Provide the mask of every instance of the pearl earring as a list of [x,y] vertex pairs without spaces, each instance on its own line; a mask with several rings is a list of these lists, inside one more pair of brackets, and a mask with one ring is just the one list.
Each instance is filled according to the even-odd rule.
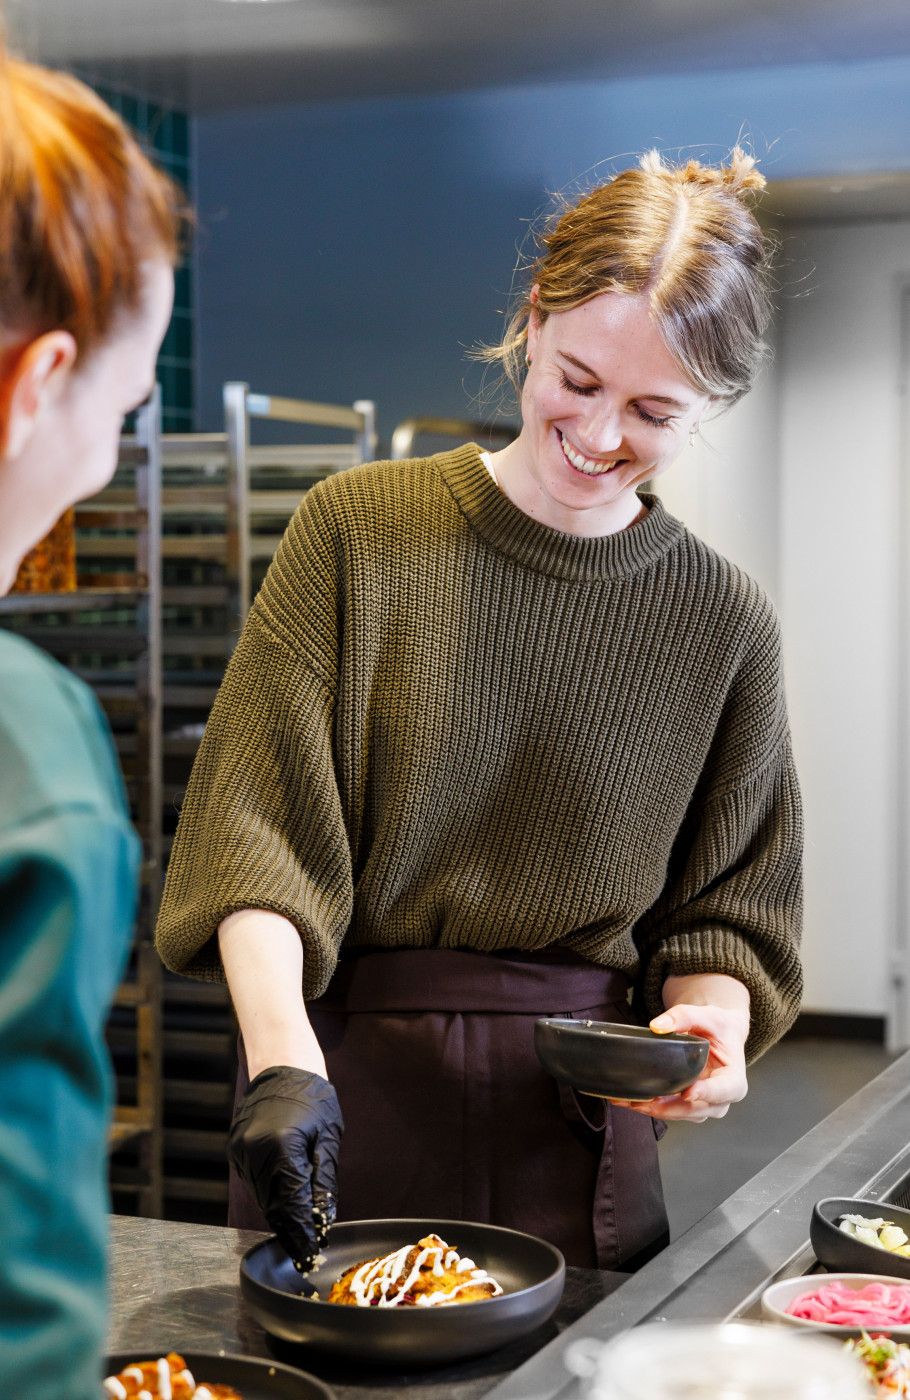
[[695,423],[691,428],[689,434],[689,446],[694,447],[700,424]]

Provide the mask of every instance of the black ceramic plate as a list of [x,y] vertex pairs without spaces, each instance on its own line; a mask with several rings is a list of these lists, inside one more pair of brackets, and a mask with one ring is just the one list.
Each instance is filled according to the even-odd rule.
[[684,1033],[657,1034],[645,1027],[553,1017],[538,1019],[535,1024],[535,1050],[543,1066],[553,1077],[583,1093],[604,1097],[646,1100],[659,1095],[675,1094],[695,1082],[707,1063],[710,1045],[706,1039]]
[[113,1354],[106,1358],[106,1375],[115,1375],[136,1361],[155,1360],[173,1350],[179,1351],[198,1385],[204,1382],[230,1385],[246,1400],[334,1400],[333,1391],[321,1381],[297,1369],[271,1360],[214,1353],[185,1352],[170,1346],[145,1348],[137,1347],[128,1352]]
[[910,1212],[884,1202],[852,1198],[826,1198],[815,1204],[810,1223],[810,1240],[817,1258],[829,1271],[885,1274],[910,1280],[910,1259],[864,1242],[848,1235],[840,1229],[837,1222],[844,1214],[859,1215],[871,1219],[885,1219],[900,1227],[910,1239]]
[[[344,1354],[351,1361],[410,1366],[447,1363],[497,1348],[536,1329],[554,1312],[562,1294],[566,1270],[563,1257],[555,1247],[530,1235],[486,1224],[418,1219],[394,1219],[338,1223],[332,1228],[321,1265],[303,1280],[274,1237],[252,1247],[241,1260],[241,1291],[249,1309],[265,1329],[281,1339]],[[351,1266],[414,1243],[432,1231],[487,1270],[503,1286],[504,1294],[484,1301],[439,1307],[384,1309],[339,1305],[325,1301],[333,1283]],[[314,1288],[321,1294],[319,1302],[301,1293],[301,1289]]]

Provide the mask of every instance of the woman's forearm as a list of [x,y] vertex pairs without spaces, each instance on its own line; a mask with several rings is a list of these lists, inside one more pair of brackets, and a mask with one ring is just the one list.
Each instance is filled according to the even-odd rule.
[[251,1080],[270,1065],[287,1065],[327,1077],[324,1058],[308,1018],[302,993],[303,949],[298,931],[285,917],[265,910],[251,909],[236,911],[223,920],[218,931],[220,953],[243,1038]]

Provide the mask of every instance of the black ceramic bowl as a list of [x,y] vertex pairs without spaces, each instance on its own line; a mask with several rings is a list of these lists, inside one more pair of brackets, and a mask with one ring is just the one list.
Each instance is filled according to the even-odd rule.
[[[563,1255],[553,1246],[533,1236],[492,1225],[424,1219],[389,1219],[335,1224],[324,1249],[325,1262],[303,1280],[274,1237],[253,1246],[243,1257],[240,1270],[241,1292],[250,1311],[267,1331],[283,1340],[343,1354],[352,1362],[406,1366],[446,1363],[492,1350],[532,1331],[548,1319],[560,1301],[566,1276]],[[339,1305],[325,1301],[332,1285],[350,1266],[414,1243],[433,1231],[463,1255],[468,1255],[502,1284],[504,1294],[488,1300],[449,1306],[385,1309]],[[320,1292],[319,1302],[300,1291],[309,1285]]]
[[852,1198],[826,1198],[815,1204],[810,1223],[810,1240],[818,1261],[829,1271],[885,1274],[910,1280],[910,1258],[900,1256],[877,1246],[870,1245],[847,1234],[839,1228],[838,1221],[844,1214],[859,1215],[871,1219],[885,1219],[902,1228],[910,1239],[910,1211],[883,1202]]
[[578,1021],[556,1017],[538,1019],[535,1025],[535,1050],[543,1066],[553,1077],[583,1093],[604,1097],[643,1100],[679,1092],[693,1083],[706,1065],[710,1047],[706,1039],[684,1033],[658,1034],[644,1027],[593,1021]]

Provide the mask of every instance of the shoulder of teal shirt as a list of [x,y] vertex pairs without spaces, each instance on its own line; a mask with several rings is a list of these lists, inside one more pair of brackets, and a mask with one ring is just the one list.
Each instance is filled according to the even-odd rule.
[[89,688],[31,643],[10,633],[0,633],[0,771],[4,778],[0,794],[0,831],[7,824],[35,815],[44,802],[58,809],[69,804],[88,805],[127,818],[126,795],[105,715]]
[[106,1144],[112,1085],[103,1032],[110,1001],[128,952],[135,910],[139,844],[130,824],[123,785],[106,718],[89,690],[49,657],[19,637],[0,632],[0,1218],[4,1242],[0,1257],[0,1375],[16,1400],[97,1400],[105,1321],[105,1265],[107,1221]]

